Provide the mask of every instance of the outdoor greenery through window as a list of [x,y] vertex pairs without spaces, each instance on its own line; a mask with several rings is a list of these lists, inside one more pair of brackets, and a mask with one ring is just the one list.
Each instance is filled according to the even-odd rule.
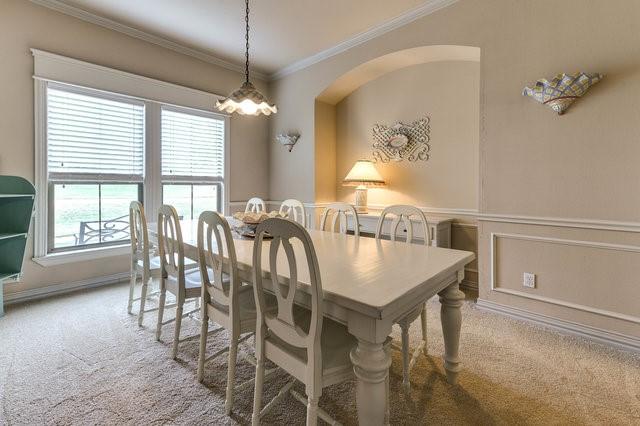
[[[148,220],[153,223],[159,202],[174,205],[183,219],[197,219],[201,212],[207,210],[222,211],[224,163],[224,147],[226,124],[224,117],[197,110],[154,104],[149,119],[147,108],[154,102],[62,84],[49,82],[46,87],[46,126],[48,197],[47,202],[47,253],[127,243],[129,239],[129,203],[134,200],[143,202],[149,194],[156,202],[155,208],[146,206]],[[159,140],[150,140],[148,135],[160,135]]]

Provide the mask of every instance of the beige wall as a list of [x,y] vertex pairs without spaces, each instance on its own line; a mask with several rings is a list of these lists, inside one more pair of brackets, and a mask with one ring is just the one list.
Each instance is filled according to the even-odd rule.
[[391,126],[399,120],[408,124],[425,116],[430,116],[430,156],[429,161],[377,163],[376,167],[387,183],[387,187],[369,190],[368,203],[373,204],[392,204],[401,203],[440,208],[478,209],[479,86],[479,64],[472,62],[451,62],[445,61],[414,66],[390,73],[362,86],[341,101],[337,106],[337,137],[336,166],[337,196],[340,201],[353,201],[353,188],[341,186],[342,180],[356,161],[361,158],[372,158],[372,128],[377,123]]
[[[116,32],[43,8],[25,0],[0,0],[0,80],[3,92],[0,101],[0,174],[22,176],[33,182],[34,178],[33,69],[33,57],[28,49],[36,48],[109,67],[218,94],[227,94],[243,80],[239,74]],[[255,195],[266,197],[268,193],[269,168],[268,163],[267,119],[234,116],[231,121],[231,178],[230,200],[243,200]],[[9,294],[52,284],[66,283],[118,273],[128,269],[127,256],[44,268],[29,260],[32,255],[32,244],[28,242],[28,250],[22,282],[6,285],[5,292]],[[259,81],[262,90],[266,86]]]
[[[638,258],[619,251],[606,255],[621,259],[617,262],[597,263],[599,251],[588,252],[591,274],[565,274],[562,258],[547,259],[545,266],[529,261],[542,250],[537,242],[524,242],[498,254],[494,262],[514,268],[503,271],[501,285],[521,288],[522,271],[544,275],[544,285],[535,291],[540,297],[570,299],[561,304],[490,291],[490,234],[508,228],[510,232],[534,235],[571,233],[575,240],[631,244],[640,247],[640,199],[638,195],[640,146],[639,96],[640,90],[640,45],[637,41],[640,25],[640,2],[633,0],[615,0],[604,2],[577,0],[556,1],[552,0],[462,0],[453,5],[282,79],[272,84],[272,97],[282,109],[270,122],[271,134],[294,122],[303,136],[314,136],[314,100],[332,82],[359,65],[395,51],[427,45],[477,46],[481,49],[480,78],[479,241],[481,298],[570,321],[640,337],[640,327],[636,321],[608,316],[606,312],[632,313],[632,318],[640,319],[638,286],[623,285],[615,278],[606,279],[610,269]],[[601,72],[607,76],[562,117],[521,95],[523,87],[539,78],[575,71]],[[289,166],[271,168],[270,198],[280,198],[286,190],[282,183],[296,178],[292,195],[307,201],[314,200],[315,174],[304,172],[315,165],[314,150],[309,146],[299,150],[295,162],[288,162],[284,152],[271,148],[271,163]],[[599,293],[603,285],[617,295],[612,305],[602,299],[570,300],[571,292]],[[579,248],[567,244],[558,255],[572,257]],[[585,311],[567,305],[574,302],[594,304]],[[616,221],[628,223],[619,231],[610,231]],[[313,145],[313,141],[306,140],[304,145]]]

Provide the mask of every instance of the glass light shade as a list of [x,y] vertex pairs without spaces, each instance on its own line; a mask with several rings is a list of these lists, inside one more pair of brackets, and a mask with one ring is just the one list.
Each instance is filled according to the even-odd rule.
[[343,186],[384,186],[386,183],[375,167],[373,162],[369,160],[358,160],[343,180]]
[[258,115],[260,114],[269,115],[277,112],[277,108],[274,104],[270,104],[264,96],[249,82],[245,82],[242,87],[233,92],[226,98],[221,101],[219,99],[216,103],[216,107],[221,111],[231,113],[237,112],[243,115]]

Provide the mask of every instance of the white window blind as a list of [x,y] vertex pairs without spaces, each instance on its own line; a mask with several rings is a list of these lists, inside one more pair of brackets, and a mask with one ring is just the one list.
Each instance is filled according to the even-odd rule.
[[161,117],[162,181],[221,181],[224,174],[224,157],[225,123],[224,119],[170,110],[163,107]]
[[47,90],[47,151],[49,180],[88,180],[134,182],[142,182],[144,173],[144,127],[145,109],[144,104],[133,101],[115,100],[105,96],[85,94],[78,90],[50,86]]

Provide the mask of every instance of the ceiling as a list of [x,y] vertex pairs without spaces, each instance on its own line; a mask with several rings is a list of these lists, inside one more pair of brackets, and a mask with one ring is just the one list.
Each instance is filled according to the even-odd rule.
[[[250,4],[251,50],[252,68],[264,74],[269,75],[335,46],[371,29],[382,26],[424,8],[434,0],[253,0]],[[239,0],[38,0],[38,4],[56,3],[60,6],[69,6],[165,39],[235,64],[241,64],[244,59],[244,1]]]

